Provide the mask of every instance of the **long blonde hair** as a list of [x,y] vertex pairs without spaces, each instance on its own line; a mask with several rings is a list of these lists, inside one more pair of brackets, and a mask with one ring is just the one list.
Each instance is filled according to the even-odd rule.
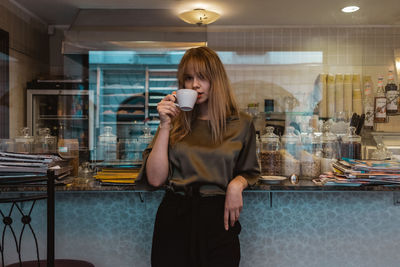
[[[212,139],[214,143],[222,142],[223,136],[226,129],[226,119],[233,115],[238,115],[239,109],[223,64],[217,54],[211,49],[207,47],[198,47],[187,50],[180,62],[177,75],[179,88],[184,88],[184,77],[187,72],[189,65],[193,67],[195,72],[210,81],[210,87],[208,99],[208,114],[210,118],[209,124],[211,128]],[[174,145],[191,132],[191,125],[193,120],[195,120],[198,114],[198,107],[195,105],[194,109],[189,112],[181,112],[174,120],[170,136],[170,144]]]

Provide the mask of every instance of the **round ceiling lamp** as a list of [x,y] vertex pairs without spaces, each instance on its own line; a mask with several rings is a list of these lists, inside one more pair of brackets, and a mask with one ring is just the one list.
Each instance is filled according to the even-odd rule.
[[179,14],[178,17],[187,23],[192,24],[196,24],[199,26],[209,24],[214,22],[221,16],[216,12],[207,10],[199,8],[193,10],[184,12]]
[[343,8],[342,7],[342,12],[346,13],[350,13],[358,11],[360,8],[357,6],[347,6]]

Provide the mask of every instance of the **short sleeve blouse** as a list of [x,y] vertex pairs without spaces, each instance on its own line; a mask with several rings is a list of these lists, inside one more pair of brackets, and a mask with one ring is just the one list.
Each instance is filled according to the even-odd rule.
[[[227,128],[222,142],[217,144],[212,142],[211,129],[207,120],[195,120],[192,124],[192,131],[174,146],[170,146],[168,151],[169,159],[169,172],[167,185],[175,191],[186,191],[185,188],[195,183],[204,185],[200,189],[201,194],[224,194],[228,184],[234,178],[239,175],[243,177],[247,180],[249,185],[254,185],[259,177],[260,173],[256,152],[256,135],[254,126],[250,116],[244,113],[240,113],[239,117],[233,117],[227,120]],[[153,144],[153,141],[144,152],[143,165],[137,181],[139,185],[147,184],[147,178],[145,172],[145,165]]]

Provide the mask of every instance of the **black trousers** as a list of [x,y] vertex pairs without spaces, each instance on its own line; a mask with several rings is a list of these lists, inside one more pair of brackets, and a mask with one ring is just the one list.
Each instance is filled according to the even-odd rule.
[[241,230],[240,222],[238,222],[226,232],[223,221],[225,196],[212,196],[208,197],[192,196],[186,196],[167,191],[158,209],[155,224],[153,237],[151,261],[153,267],[238,267],[240,260],[240,245],[238,236]]

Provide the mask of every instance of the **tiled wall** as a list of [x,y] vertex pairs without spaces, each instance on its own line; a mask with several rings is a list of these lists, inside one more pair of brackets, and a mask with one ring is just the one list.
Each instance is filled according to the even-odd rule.
[[[398,267],[400,259],[398,238],[400,234],[400,207],[393,205],[393,192],[275,192],[270,195],[266,192],[244,192],[244,208],[240,218],[242,229],[240,236],[241,248],[241,267],[336,267],[340,266],[387,267]],[[57,258],[81,259],[90,261],[97,267],[150,267],[151,240],[155,216],[163,192],[154,192],[142,193],[143,203],[137,192],[57,192],[56,197],[56,222],[55,252]],[[45,203],[40,201],[33,211],[33,227],[38,235],[40,247],[40,255],[45,258]],[[9,229],[7,229],[5,242],[6,264],[17,261]],[[31,247],[32,236],[26,231],[23,241],[24,259],[32,259],[34,251]],[[17,217],[12,225],[22,225]],[[23,209],[29,210],[27,203]]]
[[47,31],[47,26],[42,23],[28,14],[23,10],[17,7],[8,0],[0,0],[0,28],[8,32],[10,37],[10,138],[19,134],[19,129],[25,125],[26,117],[26,82],[36,78],[39,74],[48,72],[48,57],[49,45]]
[[[269,27],[265,26],[253,27],[224,27],[211,25],[208,29],[208,45],[218,51],[236,51],[239,56],[250,55],[249,60],[240,64],[226,65],[228,73],[243,109],[251,102],[260,102],[260,111],[264,110],[263,98],[275,98],[275,111],[284,111],[284,96],[291,94],[298,99],[299,103],[295,111],[312,111],[319,99],[320,95],[314,88],[314,84],[319,73],[358,73],[362,75],[371,75],[375,83],[379,75],[384,75],[385,79],[389,68],[394,69],[394,49],[400,47],[400,27],[309,27]],[[303,51],[319,51],[323,54],[321,62],[292,64],[255,64],[260,61],[260,57],[267,57],[265,53],[278,51],[294,52]]]

